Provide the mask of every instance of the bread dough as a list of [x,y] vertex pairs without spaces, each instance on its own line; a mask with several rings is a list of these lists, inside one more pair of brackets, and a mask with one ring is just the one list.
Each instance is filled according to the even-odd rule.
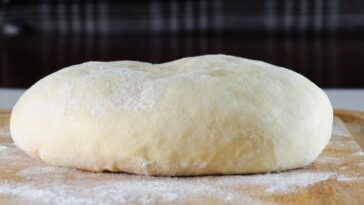
[[319,155],[328,142],[331,135],[333,116],[333,109],[325,93],[313,83],[301,75],[287,69],[262,62],[243,58],[224,55],[205,55],[196,57],[185,58],[162,64],[152,64],[133,61],[99,62],[88,62],[62,69],[42,79],[25,92],[14,107],[11,117],[11,134],[17,146],[30,155],[52,164],[94,171],[126,172],[149,175],[191,175],[259,173],[290,169],[308,165]]

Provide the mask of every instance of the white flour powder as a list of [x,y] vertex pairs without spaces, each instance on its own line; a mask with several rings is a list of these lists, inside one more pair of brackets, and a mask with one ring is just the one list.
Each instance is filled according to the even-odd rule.
[[7,147],[0,144],[0,152],[4,151],[8,148]]
[[[0,194],[12,195],[40,203],[65,204],[108,204],[133,203],[147,204],[152,202],[177,203],[185,203],[203,198],[214,198],[218,201],[223,202],[228,202],[240,204],[268,204],[238,190],[231,191],[243,185],[251,185],[267,192],[279,194],[294,192],[311,185],[328,179],[335,174],[328,172],[310,172],[305,170],[271,174],[243,176],[219,176],[197,177],[181,177],[177,178],[134,176],[125,174],[99,173],[92,173],[64,168],[47,166],[45,167],[32,167],[19,171],[16,175],[31,179],[30,181],[21,183],[0,183]],[[74,176],[68,181],[66,176]],[[96,180],[102,177],[103,180]]]

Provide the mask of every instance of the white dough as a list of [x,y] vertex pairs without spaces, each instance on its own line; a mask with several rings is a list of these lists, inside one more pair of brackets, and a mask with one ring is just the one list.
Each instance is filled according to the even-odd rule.
[[333,116],[333,109],[325,93],[313,83],[301,75],[287,69],[258,61],[224,55],[206,55],[187,58],[161,64],[153,64],[131,61],[103,62],[89,62],[65,68],[42,79],[25,92],[14,107],[11,118],[11,133],[16,145],[30,155],[52,164],[94,171],[119,171],[150,175],[188,175],[258,173],[290,169],[304,166],[316,159],[328,142],[331,135]]

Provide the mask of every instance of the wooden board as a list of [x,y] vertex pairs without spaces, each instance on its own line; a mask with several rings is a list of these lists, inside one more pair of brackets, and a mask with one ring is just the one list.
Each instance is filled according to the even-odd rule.
[[335,204],[360,205],[364,204],[364,155],[354,138],[363,143],[364,135],[364,113],[339,110],[335,110],[335,118],[332,138],[324,151],[314,163],[304,168],[277,173],[254,175],[213,176],[193,177],[150,177],[133,175],[121,173],[95,173],[53,166],[31,158],[19,150],[12,142],[8,129],[10,112],[0,110],[0,204],[137,204],[290,204],[331,205]]

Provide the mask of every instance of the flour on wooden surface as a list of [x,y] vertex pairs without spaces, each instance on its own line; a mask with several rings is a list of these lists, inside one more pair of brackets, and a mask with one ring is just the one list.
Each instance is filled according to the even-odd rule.
[[353,176],[349,177],[344,175],[339,175],[336,180],[344,182],[362,182],[360,183],[364,182],[364,176]]
[[364,152],[363,151],[359,151],[354,153],[351,155],[364,156]]
[[[43,175],[53,176],[50,182],[41,187],[33,183],[25,184],[12,184],[0,185],[0,193],[9,194],[24,197],[30,200],[42,202],[60,204],[93,204],[97,203],[104,204],[137,203],[146,204],[154,202],[175,203],[180,203],[203,197],[217,197],[217,200],[253,204],[267,204],[238,193],[226,191],[221,187],[214,186],[214,183],[204,183],[196,178],[176,178],[156,177],[134,176],[122,174],[104,174],[84,172],[76,170],[71,174],[77,178],[67,184],[62,176],[67,169],[65,168],[58,169],[58,168],[53,169],[49,167],[37,167],[23,170],[18,173],[22,176],[31,176],[33,180],[41,179]],[[96,181],[88,180],[87,184],[81,176],[89,178],[95,177],[97,178],[102,176],[104,180]],[[118,181],[119,176],[122,180]],[[37,174],[36,170],[40,171]]]
[[175,182],[162,181],[158,182],[136,181],[128,182],[111,182],[106,184],[92,185],[79,184],[75,186],[63,183],[53,183],[46,186],[48,187],[40,187],[33,184],[23,185],[11,184],[0,185],[0,193],[23,197],[30,200],[43,203],[62,204],[120,204],[137,203],[144,204],[160,202],[169,203],[183,203],[205,197],[216,197],[218,201],[222,202],[227,201],[244,204],[267,204],[248,196],[242,195],[238,192],[234,193],[218,188],[205,185],[200,185],[186,184]]
[[351,137],[352,136],[345,126],[342,122],[343,121],[338,120],[335,118],[334,118],[332,130],[332,135],[347,137]]
[[[32,159],[28,157],[22,157],[27,155],[24,153],[12,143],[13,144],[0,144],[0,159],[2,163],[12,163],[21,165],[22,164],[30,161]],[[1,165],[0,167],[0,172],[1,170]]]
[[[25,199],[42,203],[62,204],[93,204],[97,203],[104,204],[136,203],[145,204],[159,202],[175,204],[206,198],[215,198],[217,201],[241,204],[268,204],[254,198],[247,193],[241,192],[237,189],[242,185],[253,185],[266,192],[282,194],[298,191],[300,189],[329,179],[335,173],[325,172],[295,171],[289,172],[257,175],[241,176],[225,176],[189,177],[153,177],[106,173],[93,173],[64,168],[46,166],[44,167],[30,167],[18,172],[17,175],[32,179],[28,182],[18,183],[0,183],[0,194],[5,194],[24,198]],[[66,175],[72,175],[72,180],[66,180]],[[97,179],[102,177],[102,181]]]
[[10,136],[10,131],[7,129],[0,129],[0,138],[4,137],[3,138]]
[[7,148],[8,147],[0,144],[0,154],[3,150],[4,152]]
[[300,171],[295,171],[285,172],[273,174],[266,174],[246,176],[240,177],[242,176],[233,176],[225,177],[219,181],[221,185],[227,184],[234,185],[245,184],[260,185],[264,185],[266,186],[264,190],[268,192],[281,193],[293,192],[297,191],[297,189],[306,187],[310,185],[324,181],[335,175],[335,173],[329,172],[320,172]]
[[334,164],[339,165],[344,162],[345,162],[345,159],[344,159],[338,157],[325,156],[321,157],[315,160],[315,163],[324,164]]

